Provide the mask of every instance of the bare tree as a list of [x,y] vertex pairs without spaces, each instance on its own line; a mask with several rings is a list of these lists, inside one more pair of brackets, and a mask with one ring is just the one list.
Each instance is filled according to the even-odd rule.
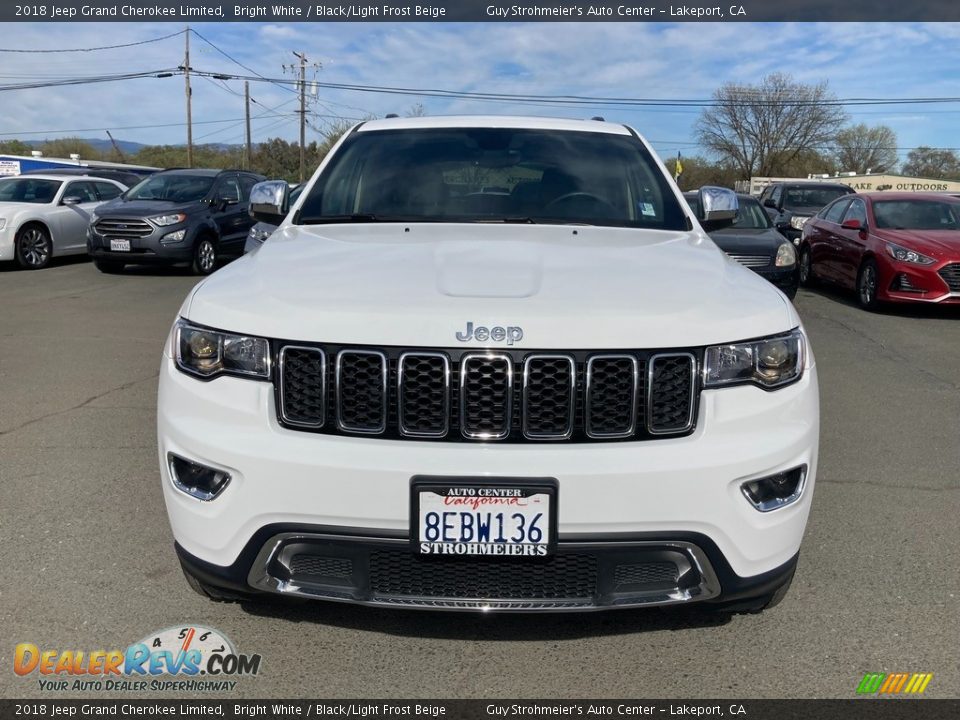
[[960,159],[952,149],[943,149],[921,146],[910,151],[902,168],[902,174],[927,178],[960,180]]
[[700,144],[717,156],[721,163],[729,163],[746,177],[790,174],[794,160],[831,142],[847,117],[824,82],[811,85],[794,81],[789,74],[776,73],[767,76],[757,85],[727,83],[714,92],[712,105],[703,111],[695,127]]
[[892,129],[884,125],[870,126],[861,123],[847,127],[836,134],[835,162],[841,171],[854,171],[860,173],[871,172],[886,172],[895,167],[898,161],[897,148],[897,136]]

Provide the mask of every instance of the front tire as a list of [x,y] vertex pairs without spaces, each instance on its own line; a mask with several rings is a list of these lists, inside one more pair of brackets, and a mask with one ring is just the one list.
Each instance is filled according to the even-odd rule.
[[810,287],[816,284],[816,280],[812,265],[812,256],[809,246],[803,246],[800,251],[799,264],[799,281],[801,286]]
[[856,285],[857,298],[860,305],[863,309],[870,311],[874,311],[878,309],[879,304],[877,297],[878,280],[879,276],[876,262],[872,259],[867,259],[862,264],[858,273]]
[[202,275],[210,275],[216,268],[218,257],[217,245],[215,241],[207,237],[202,237],[197,242],[194,251],[194,256],[192,264],[192,269],[195,274]]
[[15,256],[18,264],[21,268],[29,270],[41,269],[47,267],[52,256],[52,243],[49,233],[43,228],[37,225],[27,225],[17,233],[15,243]]

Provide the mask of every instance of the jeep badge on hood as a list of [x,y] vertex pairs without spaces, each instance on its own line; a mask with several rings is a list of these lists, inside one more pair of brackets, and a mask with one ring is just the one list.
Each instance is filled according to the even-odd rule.
[[523,338],[523,329],[517,326],[508,326],[505,328],[501,326],[496,326],[489,328],[482,326],[474,327],[473,322],[467,322],[467,324],[465,332],[456,332],[456,339],[462,342],[468,342],[472,340],[501,342],[505,340],[508,345],[512,345]]

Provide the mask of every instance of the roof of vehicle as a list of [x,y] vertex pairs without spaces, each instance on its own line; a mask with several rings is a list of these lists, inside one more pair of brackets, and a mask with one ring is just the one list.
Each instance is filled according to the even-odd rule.
[[161,172],[154,174],[157,175],[167,173],[174,173],[186,175],[193,175],[203,177],[215,177],[224,172],[241,172],[232,170],[218,169],[190,168],[172,168],[159,171]]
[[811,180],[802,180],[800,181],[783,181],[770,183],[770,186],[781,185],[792,187],[818,187],[822,188],[826,187],[833,188],[841,188],[849,190],[853,190],[850,186],[840,182],[834,182]]
[[474,128],[497,128],[559,130],[592,132],[623,135],[631,134],[630,130],[622,124],[603,121],[537,117],[475,115],[477,116],[435,116],[404,118],[388,118],[368,121],[361,124],[358,129],[359,132],[383,130],[410,129]]
[[957,196],[946,195],[942,193],[928,192],[899,192],[877,191],[873,192],[856,193],[857,195],[867,198],[873,201],[880,200],[896,200],[900,201],[907,200],[931,200],[944,202],[958,202]]
[[32,173],[28,175],[9,176],[0,179],[19,178],[24,177],[28,179],[61,181],[80,180],[87,178],[94,179],[99,181],[116,182],[122,184],[117,181],[107,178],[82,175],[49,173],[39,174]]

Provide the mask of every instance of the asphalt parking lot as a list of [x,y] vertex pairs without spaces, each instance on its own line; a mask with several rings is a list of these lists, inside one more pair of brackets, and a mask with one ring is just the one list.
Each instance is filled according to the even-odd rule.
[[693,609],[608,612],[583,616],[490,616],[406,613],[312,603],[211,604],[193,593],[183,580],[174,554],[159,485],[155,437],[155,392],[161,344],[183,298],[197,279],[177,270],[129,270],[122,276],[103,275],[83,259],[34,273],[0,267],[0,499],[0,638],[0,693],[4,697],[40,697],[36,677],[18,678],[11,671],[14,644],[27,641],[49,649],[113,649],[137,641],[151,631],[192,622],[220,629],[244,652],[263,655],[261,675],[238,684],[237,697],[627,698],[851,697],[865,671],[933,672],[928,697],[960,697],[960,522],[960,312],[931,309],[865,314],[842,295],[802,289],[797,300],[819,362],[822,408],[821,460],[814,505],[794,586],[782,605],[762,615],[722,619]]

